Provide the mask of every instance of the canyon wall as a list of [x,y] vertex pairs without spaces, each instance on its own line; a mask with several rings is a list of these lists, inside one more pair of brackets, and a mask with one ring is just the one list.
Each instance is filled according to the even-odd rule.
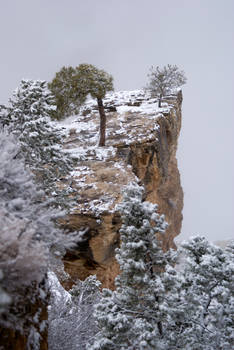
[[119,229],[121,225],[121,218],[115,207],[121,200],[121,193],[125,185],[132,181],[145,186],[145,200],[158,204],[159,213],[164,214],[169,225],[166,233],[160,236],[165,250],[171,247],[175,247],[173,239],[180,233],[182,219],[183,197],[176,157],[177,144],[181,126],[181,115],[182,95],[181,91],[174,95],[169,96],[163,100],[162,108],[158,108],[156,100],[151,98],[141,90],[132,92],[121,92],[107,96],[104,103],[107,114],[107,139],[106,146],[101,149],[96,147],[97,140],[99,119],[94,101],[87,104],[78,120],[74,121],[69,127],[65,125],[69,130],[69,134],[66,144],[69,151],[79,157],[78,165],[73,174],[73,186],[77,191],[78,196],[77,204],[71,214],[63,221],[63,225],[71,231],[80,230],[84,232],[83,241],[75,248],[68,251],[64,258],[65,270],[71,278],[64,283],[68,289],[77,278],[84,279],[91,274],[96,274],[102,283],[103,287],[114,288],[114,279],[118,273],[119,269],[114,257],[115,249],[119,244]]

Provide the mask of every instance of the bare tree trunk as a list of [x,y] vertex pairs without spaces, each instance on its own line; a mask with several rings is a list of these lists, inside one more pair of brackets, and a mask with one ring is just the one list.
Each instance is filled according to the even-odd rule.
[[105,146],[105,142],[106,126],[106,115],[104,109],[103,102],[101,98],[97,98],[98,107],[100,118],[100,133],[99,146]]
[[161,108],[162,98],[162,94],[160,94],[158,102],[158,107]]

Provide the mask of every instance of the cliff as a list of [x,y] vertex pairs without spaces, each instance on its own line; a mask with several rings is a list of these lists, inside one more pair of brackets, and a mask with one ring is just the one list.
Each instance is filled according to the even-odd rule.
[[66,149],[78,158],[78,164],[72,173],[71,183],[77,194],[77,202],[73,210],[62,223],[66,227],[71,231],[78,230],[84,230],[83,240],[76,248],[67,252],[64,258],[65,271],[72,277],[67,287],[71,286],[73,280],[77,278],[84,279],[91,274],[96,274],[101,281],[104,287],[114,288],[114,279],[119,270],[114,257],[115,248],[119,245],[119,229],[121,225],[121,219],[114,206],[121,201],[121,191],[129,182],[135,181],[145,186],[145,200],[158,204],[160,213],[164,214],[169,225],[166,234],[160,237],[165,250],[174,246],[173,238],[180,233],[182,219],[183,197],[176,157],[177,143],[181,126],[181,113],[182,95],[181,91],[163,100],[162,108],[158,108],[157,100],[152,98],[143,91],[120,92],[107,95],[104,101],[104,105],[107,113],[107,138],[105,147],[97,147],[99,124],[99,117],[95,101],[91,100],[86,105],[79,116],[69,118],[61,124],[67,134]]

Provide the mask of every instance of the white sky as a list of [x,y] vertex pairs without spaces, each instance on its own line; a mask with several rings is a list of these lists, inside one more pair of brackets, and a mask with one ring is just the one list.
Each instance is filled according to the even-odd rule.
[[26,78],[51,80],[56,72],[63,66],[76,66],[84,62],[93,64],[106,70],[114,76],[116,90],[124,90],[141,88],[146,85],[149,66],[156,65],[176,64],[187,73],[188,82],[183,91],[184,96],[183,111],[183,124],[178,153],[179,163],[185,195],[184,218],[182,237],[187,237],[194,234],[204,234],[211,240],[234,238],[234,222],[233,218],[234,206],[234,167],[233,160],[234,136],[234,0],[228,0],[108,0],[1,0],[0,25],[1,64],[0,69],[0,103],[6,103],[12,92],[18,85],[22,78]]

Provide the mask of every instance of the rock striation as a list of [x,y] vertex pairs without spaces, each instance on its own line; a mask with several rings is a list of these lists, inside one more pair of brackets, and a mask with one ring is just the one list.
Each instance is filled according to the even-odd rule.
[[92,274],[96,274],[102,283],[103,287],[114,288],[114,279],[120,270],[114,257],[115,249],[119,244],[119,229],[121,225],[121,218],[115,207],[121,200],[121,193],[125,185],[134,180],[145,187],[145,200],[158,204],[159,212],[164,214],[169,225],[166,234],[160,237],[165,250],[175,246],[173,240],[180,232],[182,220],[183,197],[176,157],[177,143],[181,127],[181,115],[182,95],[180,91],[163,99],[162,108],[158,108],[157,100],[152,98],[142,90],[137,91],[119,92],[107,95],[104,101],[104,105],[107,113],[107,134],[105,147],[97,147],[99,128],[99,117],[95,101],[91,100],[83,108],[80,115],[71,117],[60,123],[66,134],[65,148],[78,159],[78,164],[72,173],[69,180],[77,195],[76,205],[72,211],[61,223],[70,231],[78,230],[84,232],[82,242],[67,252],[64,258],[65,271],[70,275],[71,279],[67,283],[68,289],[76,278],[83,279]]

